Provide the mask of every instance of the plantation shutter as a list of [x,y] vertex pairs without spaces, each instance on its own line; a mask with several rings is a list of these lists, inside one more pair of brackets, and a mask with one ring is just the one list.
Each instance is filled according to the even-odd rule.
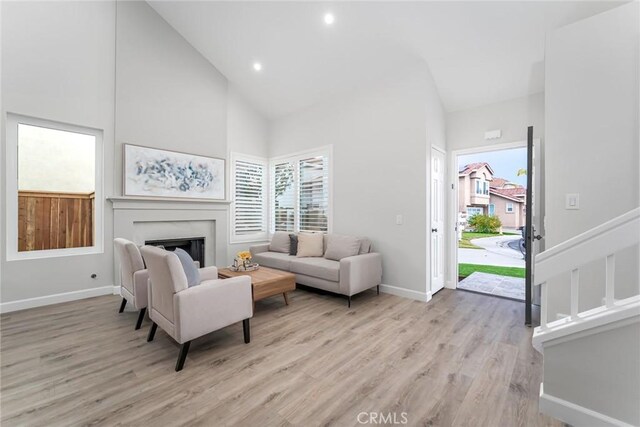
[[328,232],[329,193],[329,182],[328,159],[326,156],[318,156],[299,160],[299,231],[305,231]]
[[266,235],[267,230],[266,223],[266,164],[256,161],[241,160],[237,159],[234,165],[235,168],[234,177],[235,192],[233,213],[234,215],[234,232],[235,236]]
[[296,195],[296,189],[294,181],[295,173],[294,163],[288,162],[282,162],[274,165],[271,178],[272,198],[272,222],[274,231],[294,231],[295,227]]

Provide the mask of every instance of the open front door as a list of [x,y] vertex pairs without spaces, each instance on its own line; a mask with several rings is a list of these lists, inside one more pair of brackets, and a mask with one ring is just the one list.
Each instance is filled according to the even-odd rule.
[[527,182],[526,205],[526,223],[525,240],[526,248],[525,265],[526,269],[525,282],[525,324],[531,326],[533,321],[532,318],[532,311],[533,305],[540,305],[539,287],[532,287],[534,270],[534,265],[533,261],[536,254],[542,250],[542,237],[540,233],[543,226],[543,209],[542,205],[543,197],[543,182],[541,178],[541,153],[540,140],[533,140],[533,127],[529,126],[527,134]]

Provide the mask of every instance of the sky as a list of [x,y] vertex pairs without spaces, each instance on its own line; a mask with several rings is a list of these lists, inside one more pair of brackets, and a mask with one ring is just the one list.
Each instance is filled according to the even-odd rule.
[[526,169],[527,163],[527,152],[526,148],[515,148],[517,149],[504,150],[465,155],[458,156],[458,165],[460,170],[466,164],[478,162],[488,162],[494,172],[496,177],[504,178],[511,182],[517,183],[526,187],[526,175],[518,177],[516,172],[520,169]]

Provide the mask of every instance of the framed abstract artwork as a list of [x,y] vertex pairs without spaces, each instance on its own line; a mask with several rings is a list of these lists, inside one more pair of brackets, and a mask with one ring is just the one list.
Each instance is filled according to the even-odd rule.
[[225,200],[225,160],[221,159],[127,144],[124,145],[123,179],[125,196],[131,196]]

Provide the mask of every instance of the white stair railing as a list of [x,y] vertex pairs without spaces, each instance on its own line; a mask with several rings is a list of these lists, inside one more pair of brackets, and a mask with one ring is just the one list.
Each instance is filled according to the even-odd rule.
[[[628,212],[564,242],[537,255],[535,259],[535,266],[534,285],[541,286],[541,324],[536,330],[537,336],[554,326],[566,327],[568,323],[580,322],[591,316],[601,315],[603,310],[614,308],[615,272],[615,253],[636,244],[640,243],[640,208],[636,208]],[[579,268],[596,260],[606,260],[605,305],[601,307],[583,312],[579,312]],[[548,323],[547,280],[567,272],[571,272],[571,315],[569,319],[559,322]]]

